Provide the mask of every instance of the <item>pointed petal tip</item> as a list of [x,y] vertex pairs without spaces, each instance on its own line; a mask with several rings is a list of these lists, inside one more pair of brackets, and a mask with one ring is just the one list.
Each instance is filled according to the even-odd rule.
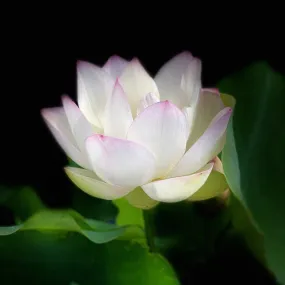
[[106,64],[112,61],[122,60],[123,58],[117,54],[114,54],[110,56],[107,61]]
[[50,120],[54,114],[54,113],[58,108],[58,112],[59,112],[63,109],[60,107],[44,107],[46,108],[42,108],[40,111],[41,116],[46,120]]
[[138,57],[133,57],[129,63],[130,66],[138,68],[144,68],[141,61]]
[[65,94],[61,95],[61,100],[63,104],[65,103],[70,104],[71,103],[75,104],[75,103],[71,98],[69,95]]
[[100,67],[95,64],[85,60],[77,60],[76,62],[76,66],[77,70],[79,70],[89,67],[89,68],[91,67],[97,69],[101,69]]
[[77,68],[81,66],[87,64],[85,63],[89,63],[88,62],[84,60],[78,60],[80,59],[76,60],[76,64]]
[[51,115],[51,111],[50,108],[43,108],[40,110],[40,114],[41,116],[44,120],[45,121],[49,121],[50,115]]
[[202,92],[209,92],[214,94],[218,96],[220,96],[220,92],[218,88],[204,88],[203,87]]
[[192,53],[191,52],[187,50],[185,50],[181,51],[182,52],[176,54],[174,57],[180,56],[178,57],[183,57],[191,59],[194,58]]

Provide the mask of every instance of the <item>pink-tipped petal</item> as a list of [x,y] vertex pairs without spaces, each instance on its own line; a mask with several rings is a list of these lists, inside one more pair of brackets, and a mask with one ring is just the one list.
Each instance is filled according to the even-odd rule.
[[119,56],[115,55],[112,55],[104,65],[103,68],[104,72],[105,71],[109,74],[110,74],[113,79],[116,80],[121,74],[128,63],[128,61],[124,59]]
[[72,167],[66,167],[65,170],[66,173],[72,182],[80,189],[86,193],[94,197],[107,200],[111,200],[120,198],[128,194],[132,189],[128,187],[122,187],[105,183],[93,172],[88,170]]
[[153,93],[159,99],[159,95],[157,87],[154,81],[146,71],[139,61],[137,59],[133,59],[126,67],[120,77],[119,80],[127,96],[131,109],[133,116],[136,116],[138,106],[140,102],[145,96],[145,95],[149,93]]
[[78,147],[81,151],[85,152],[85,141],[87,137],[91,136],[94,132],[91,125],[87,120],[78,107],[69,97],[65,95],[62,98],[63,107],[65,111],[72,132],[76,141]]
[[143,190],[145,191],[148,196],[157,201],[170,203],[173,202],[179,202],[184,200],[188,198],[199,190],[204,184],[207,180],[211,172],[213,167],[213,163],[209,163],[198,172],[191,175],[178,177],[155,181],[142,186]]
[[136,187],[146,183],[152,179],[155,169],[155,159],[152,153],[142,146],[134,142],[101,135],[95,135],[88,138],[86,142],[86,147],[94,170],[100,178],[108,183],[121,186],[132,187]]
[[227,127],[232,111],[232,109],[227,107],[222,110],[212,121],[209,127],[204,133],[185,154],[174,169],[173,169],[169,175],[169,177],[173,177],[187,175],[193,173],[202,167],[220,153],[224,146],[225,140],[225,135]]
[[137,115],[143,111],[143,110],[152,105],[160,101],[159,100],[153,93],[148,93],[142,100],[141,98],[137,111]]
[[126,138],[126,134],[129,127],[133,121],[132,115],[128,101],[124,91],[118,81],[116,81],[112,95],[107,103],[105,111],[105,115],[104,134],[108,136],[111,136],[119,138]]
[[198,139],[205,131],[208,127],[213,119],[219,112],[225,108],[219,93],[215,91],[204,89],[201,93],[198,99],[197,105],[194,109],[193,119],[193,123],[187,144],[187,149],[189,149]]
[[46,124],[53,135],[57,142],[66,154],[68,156],[79,165],[85,168],[89,169],[91,168],[88,160],[86,156],[80,151],[78,147],[75,139],[73,135],[67,118],[64,109],[60,107],[53,108],[46,108],[41,111],[42,115]]
[[95,126],[99,128],[103,128],[104,118],[104,111],[107,100],[111,96],[114,83],[114,81],[110,75],[102,69],[97,66],[87,62],[79,61],[77,65],[78,91],[77,90],[78,97],[78,101],[79,107],[89,122]]
[[161,101],[165,100],[169,100],[180,108],[182,108],[187,105],[187,98],[185,92],[181,88],[181,83],[182,77],[186,70],[188,66],[193,60],[193,56],[188,52],[182,52],[171,59],[162,66],[158,72],[155,77],[155,81],[158,87],[161,99]]
[[128,139],[134,141],[143,145],[151,151],[156,156],[156,171],[155,178],[162,177],[175,166],[185,152],[187,135],[187,124],[185,116],[175,105],[167,101],[154,104],[145,109],[139,116],[138,115],[130,127],[127,136]]

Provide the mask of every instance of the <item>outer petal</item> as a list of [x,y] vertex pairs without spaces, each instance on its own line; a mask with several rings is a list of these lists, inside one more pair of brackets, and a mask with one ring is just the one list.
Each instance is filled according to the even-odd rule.
[[139,187],[132,191],[126,196],[125,197],[132,206],[146,210],[155,207],[159,202],[152,199],[143,191],[141,187]]
[[66,167],[65,170],[66,173],[72,182],[79,188],[83,191],[92,196],[107,200],[111,200],[120,198],[128,194],[133,188],[123,187],[108,184],[100,180],[100,178],[93,172],[88,170],[72,167]]
[[107,104],[105,112],[105,116],[104,135],[111,136],[119,138],[126,138],[126,134],[129,127],[133,121],[132,115],[128,101],[124,91],[118,81],[116,81],[112,96],[111,95],[110,99]]
[[187,144],[187,149],[189,149],[207,129],[213,119],[219,112],[225,108],[225,106],[222,101],[219,92],[214,90],[204,89],[201,93],[198,100],[197,104],[194,110],[193,118],[193,122],[189,137]]
[[147,93],[152,93],[159,98],[159,95],[157,87],[154,81],[145,70],[141,64],[137,59],[133,59],[127,66],[120,77],[119,80],[128,98],[131,108],[133,116],[136,116],[137,110],[140,100],[144,98]]
[[137,111],[137,115],[143,111],[143,110],[152,105],[159,102],[158,96],[157,98],[153,93],[148,93],[144,98],[140,100],[139,105]]
[[109,183],[121,186],[136,187],[148,182],[152,179],[155,169],[155,159],[152,153],[142,146],[133,142],[100,135],[95,135],[86,139],[86,147],[94,170],[100,178]]
[[200,189],[204,184],[208,178],[211,172],[213,167],[213,163],[210,163],[198,172],[191,175],[155,181],[142,186],[143,189],[146,193],[150,197],[155,200],[163,202],[178,202],[184,200],[188,198]]
[[120,57],[120,56],[115,55],[110,57],[103,67],[103,70],[110,74],[113,79],[116,80],[121,74],[128,63],[128,61]]
[[205,132],[196,142],[185,154],[175,168],[171,172],[169,175],[171,177],[181,176],[190,174],[196,171],[202,167],[208,162],[214,158],[222,149],[224,145],[225,141],[225,135],[226,129],[233,109],[227,107],[220,112],[212,121],[209,127]]
[[214,164],[213,170],[205,183],[198,191],[188,198],[188,200],[193,201],[199,201],[208,199],[216,197],[222,194],[227,190],[229,186],[228,185],[225,177],[223,173],[223,167],[221,162],[219,158],[216,156],[213,160]]
[[114,83],[114,81],[109,74],[97,66],[87,62],[79,61],[77,66],[78,78],[78,102],[80,109],[91,124],[95,125],[96,127],[103,128],[104,116],[104,111],[107,100],[111,96]]
[[87,137],[92,135],[94,132],[91,125],[84,116],[80,110],[74,102],[67,96],[63,96],[62,99],[63,106],[72,132],[76,141],[78,147],[81,151],[85,152],[85,141]]
[[85,168],[90,168],[89,162],[86,156],[80,151],[74,138],[72,132],[70,128],[69,123],[63,108],[55,107],[57,108],[46,108],[41,111],[42,115],[49,129],[55,138],[58,143],[67,155],[68,156],[79,165]]
[[135,119],[128,132],[127,138],[143,145],[153,152],[156,158],[156,171],[155,178],[164,177],[168,171],[170,171],[177,163],[185,152],[187,132],[187,124],[185,116],[176,106],[169,102],[165,101],[154,104],[147,108]]
[[185,92],[181,88],[181,83],[182,77],[188,66],[191,62],[193,60],[193,56],[188,52],[182,52],[174,57],[163,65],[156,75],[155,77],[155,81],[158,87],[160,94],[161,100],[169,100],[180,108],[181,108],[187,105],[187,98]]

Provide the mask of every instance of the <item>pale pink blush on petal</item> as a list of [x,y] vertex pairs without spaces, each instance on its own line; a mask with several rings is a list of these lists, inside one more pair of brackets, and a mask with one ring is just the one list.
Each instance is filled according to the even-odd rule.
[[155,170],[155,159],[152,153],[143,146],[131,141],[111,137],[100,135],[93,135],[86,140],[86,148],[92,165],[94,170],[99,177],[106,182],[124,187],[136,187],[146,183],[152,180]]
[[121,57],[117,55],[112,55],[104,65],[103,68],[107,73],[111,75],[113,79],[117,79],[122,73],[125,68],[129,62]]
[[215,94],[220,95],[219,89],[217,88],[202,88],[202,92],[211,92]]

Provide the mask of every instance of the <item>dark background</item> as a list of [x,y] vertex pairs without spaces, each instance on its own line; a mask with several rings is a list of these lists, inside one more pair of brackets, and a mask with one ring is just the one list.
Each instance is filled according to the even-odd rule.
[[40,114],[41,108],[57,106],[61,104],[60,98],[62,94],[67,94],[76,100],[76,60],[86,60],[101,66],[113,53],[129,59],[135,56],[139,58],[150,74],[154,75],[163,63],[179,52],[187,50],[202,59],[203,67],[202,73],[203,85],[207,87],[214,86],[222,78],[258,60],[266,60],[278,71],[285,73],[285,63],[283,38],[275,26],[270,27],[266,24],[266,29],[257,22],[255,27],[249,26],[234,28],[225,24],[219,27],[204,23],[207,28],[203,31],[201,24],[194,26],[185,22],[182,26],[174,23],[163,29],[162,23],[157,22],[153,27],[145,27],[141,29],[136,26],[129,25],[130,31],[118,26],[112,21],[110,30],[103,21],[98,27],[94,22],[94,30],[88,31],[73,28],[67,24],[64,28],[48,25],[39,25],[35,22],[29,26],[8,35],[4,45],[6,51],[2,53],[2,61],[1,138],[1,160],[2,168],[0,176],[1,183],[8,185],[33,185],[45,201],[51,206],[68,205],[67,187],[71,183],[65,176],[62,169],[67,162],[65,156],[56,143],[44,124]]

